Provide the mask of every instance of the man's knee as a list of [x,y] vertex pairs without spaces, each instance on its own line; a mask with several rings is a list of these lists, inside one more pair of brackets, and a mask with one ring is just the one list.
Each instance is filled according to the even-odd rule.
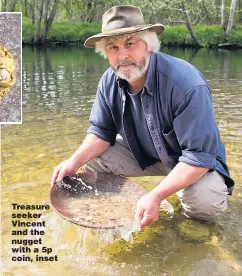
[[185,215],[199,220],[208,222],[213,220],[221,213],[227,209],[227,187],[224,182],[223,178],[217,171],[207,173],[205,176],[204,176],[196,183],[190,186],[185,189],[178,192],[178,195],[182,203],[183,211]]
[[217,202],[212,202],[208,200],[204,199],[204,200],[199,199],[197,203],[193,204],[195,203],[189,205],[183,204],[183,213],[187,216],[201,221],[208,222],[212,221],[219,215],[224,211],[227,209],[227,201],[226,197]]

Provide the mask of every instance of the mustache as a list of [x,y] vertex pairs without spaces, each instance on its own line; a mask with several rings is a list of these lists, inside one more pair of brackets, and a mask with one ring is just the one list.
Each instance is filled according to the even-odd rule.
[[132,61],[122,61],[118,62],[118,63],[116,67],[117,71],[118,70],[120,66],[125,65],[132,65],[136,66],[136,62]]

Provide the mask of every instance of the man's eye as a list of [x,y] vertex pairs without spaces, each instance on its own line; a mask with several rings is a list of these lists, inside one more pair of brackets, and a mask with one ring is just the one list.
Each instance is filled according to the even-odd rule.
[[110,49],[114,50],[119,48],[118,47],[118,46],[113,45],[109,47],[111,48]]
[[134,43],[133,42],[129,42],[128,41],[127,46],[131,47],[130,46],[134,45]]

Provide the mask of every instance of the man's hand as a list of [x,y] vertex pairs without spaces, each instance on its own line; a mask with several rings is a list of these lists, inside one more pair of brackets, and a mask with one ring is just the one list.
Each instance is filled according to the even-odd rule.
[[182,162],[179,162],[162,182],[150,192],[144,196],[138,201],[137,206],[136,215],[135,217],[140,226],[142,227],[154,221],[158,220],[160,205],[161,201],[174,193],[191,185],[195,183],[205,174],[206,174],[209,169],[207,168],[193,166]]
[[66,160],[59,164],[55,169],[53,173],[51,181],[51,186],[52,184],[53,186],[56,181],[62,181],[63,177],[67,175],[71,175],[75,174],[77,170],[85,164],[87,164],[89,161],[98,156],[104,152],[109,148],[110,144],[110,143],[103,140],[99,138],[93,134],[87,134],[87,135],[83,142],[80,146],[69,159]]
[[143,227],[153,222],[158,220],[159,216],[159,212],[161,200],[159,196],[152,191],[140,198],[137,204],[136,213],[135,218],[138,223],[141,227]]
[[78,169],[78,168],[77,164],[72,161],[71,159],[67,159],[59,164],[54,170],[51,181],[51,185],[53,186],[54,185],[56,181],[62,181],[63,177],[67,175],[71,175],[75,174]]

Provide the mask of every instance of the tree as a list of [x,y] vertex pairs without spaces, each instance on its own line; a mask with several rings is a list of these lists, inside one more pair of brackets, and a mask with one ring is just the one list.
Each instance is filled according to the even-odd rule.
[[33,26],[35,23],[35,0],[31,0],[30,9],[30,14],[29,12],[30,16]]
[[4,12],[13,12],[17,3],[17,0],[1,0],[0,7],[1,7],[1,11]]
[[13,12],[15,8],[17,0],[11,0],[13,1],[8,1],[8,6],[7,11],[9,12]]
[[221,7],[221,27],[224,31],[226,28],[226,14],[225,10],[226,6],[226,0],[222,0]]
[[[53,22],[55,17],[59,1],[60,0],[53,0],[52,7],[51,6],[51,0],[37,0],[38,5],[37,6],[37,19],[36,23],[35,44],[45,44],[45,43],[47,39],[48,33]],[[41,36],[41,24],[43,18],[43,32]]]
[[184,17],[186,21],[186,25],[191,36],[194,40],[195,42],[198,47],[203,47],[202,42],[197,38],[195,33],[192,27],[191,21],[189,15],[189,14],[186,8],[185,3],[181,3],[181,7]]
[[234,26],[235,24],[235,18],[236,10],[237,0],[232,0],[231,5],[229,18],[227,27],[226,31],[226,35],[230,35],[229,34]]
[[242,0],[239,0],[238,3],[238,11],[239,9],[238,16],[238,20],[241,25],[242,23]]
[[40,44],[41,42],[41,23],[43,14],[43,10],[44,0],[37,0],[37,18],[36,25],[35,40],[34,39],[35,44]]
[[1,10],[2,12],[6,12],[7,10],[7,0],[1,0]]
[[46,0],[44,12],[44,25],[43,34],[41,38],[41,41],[43,45],[46,41],[48,34],[48,33],[53,22],[55,17],[59,0],[54,0],[54,1],[49,17],[48,16],[48,11],[50,7],[50,4],[51,0]]

